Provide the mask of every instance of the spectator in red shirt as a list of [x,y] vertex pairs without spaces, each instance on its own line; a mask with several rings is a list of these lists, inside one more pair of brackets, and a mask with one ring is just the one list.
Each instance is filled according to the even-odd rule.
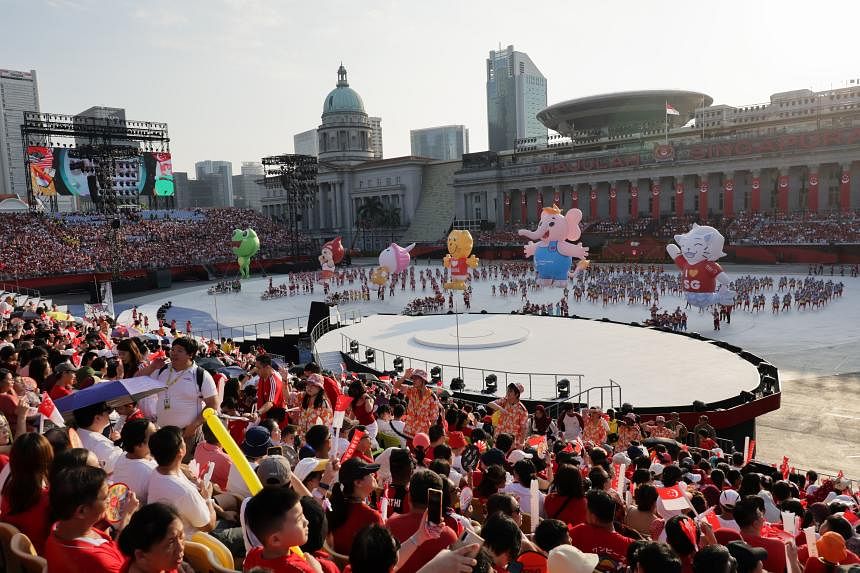
[[562,464],[558,469],[550,492],[546,497],[544,503],[544,510],[548,519],[557,519],[574,526],[586,522],[586,504],[582,476],[579,470],[573,464]]
[[505,571],[508,565],[516,561],[520,553],[523,536],[521,530],[514,520],[501,512],[497,512],[488,517],[484,525],[481,529],[481,535],[484,539],[484,546],[489,552],[492,557],[496,571]]
[[601,562],[610,562],[617,566],[626,566],[627,552],[628,547],[634,540],[615,532],[613,522],[615,514],[615,501],[608,492],[601,490],[591,490],[586,494],[587,510],[586,523],[575,526],[570,529],[571,544],[585,553],[595,553],[599,555]]
[[256,357],[256,369],[259,377],[257,385],[257,415],[262,419],[266,418],[269,411],[273,408],[278,408],[283,409],[285,404],[284,389],[283,381],[279,373],[273,369],[271,356],[267,354],[261,354]]
[[218,440],[207,425],[203,424],[203,436],[204,440],[198,444],[195,450],[194,458],[197,462],[200,472],[197,477],[206,473],[210,462],[214,463],[214,470],[211,478],[211,482],[217,485],[222,491],[226,491],[226,486],[230,469],[232,462],[220,445]]
[[71,364],[63,362],[55,367],[54,371],[57,377],[49,393],[50,397],[55,400],[69,395],[73,392],[72,387],[76,381],[76,370]]
[[348,554],[358,531],[368,525],[374,524],[382,525],[383,521],[380,513],[367,504],[366,500],[377,487],[375,474],[381,467],[377,464],[369,464],[358,458],[351,458],[344,462],[339,471],[339,483],[334,485],[330,499],[332,508],[327,517],[333,540],[333,548],[337,553]]
[[25,433],[14,441],[10,456],[10,474],[2,490],[2,500],[0,500],[0,519],[16,527],[29,537],[40,554],[43,550],[44,543],[48,536],[51,524],[49,512],[48,479],[53,457],[53,450],[48,440],[43,436],[36,433]]
[[705,429],[700,429],[698,432],[698,447],[707,450],[711,450],[719,447],[716,441],[709,435]]
[[[437,474],[429,470],[418,470],[411,476],[409,487],[410,509],[408,513],[394,515],[387,521],[386,525],[401,544],[418,531],[424,514],[427,509],[428,490],[433,489],[443,490],[442,478]],[[398,573],[415,573],[441,551],[449,547],[457,538],[456,532],[447,525],[443,525],[439,537],[428,541],[421,545],[403,565],[398,569]]]
[[[50,491],[50,508],[58,520],[45,544],[44,555],[51,573],[77,573],[82,571],[112,573],[118,573],[122,570],[125,559],[116,543],[104,532],[93,527],[97,523],[103,520],[108,506],[108,494],[107,475],[102,469],[85,466],[62,471],[56,477]],[[124,516],[118,527],[120,531],[139,504],[135,495],[130,492],[123,510]]]
[[340,570],[332,560],[331,555],[324,550],[324,543],[328,533],[328,525],[326,520],[325,511],[319,501],[311,496],[304,496],[300,500],[305,518],[308,522],[308,541],[301,546],[302,551],[312,554],[320,564],[323,573],[340,573]]
[[264,568],[276,573],[318,573],[322,570],[319,563],[314,556],[309,553],[300,554],[293,549],[304,545],[308,540],[308,522],[304,515],[298,494],[290,488],[264,488],[248,501],[245,511],[246,525],[261,542],[263,546],[253,548],[245,558],[243,569],[248,571],[256,567]]
[[118,544],[121,551],[128,559],[125,570],[129,573],[147,573],[153,571],[165,573],[177,573],[183,561],[185,542],[183,524],[175,508],[163,503],[153,503],[143,507],[133,515],[119,537]]
[[786,569],[786,557],[784,543],[777,539],[761,537],[761,529],[765,522],[763,499],[752,494],[740,500],[735,506],[733,515],[740,529],[740,533],[743,540],[752,547],[758,547],[766,550],[768,555],[763,567],[770,573],[784,573]]

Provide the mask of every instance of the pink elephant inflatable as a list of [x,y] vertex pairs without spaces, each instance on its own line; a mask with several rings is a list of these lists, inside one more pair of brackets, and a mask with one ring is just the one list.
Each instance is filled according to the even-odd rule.
[[524,248],[525,257],[533,257],[536,273],[544,286],[552,286],[563,287],[567,285],[573,258],[583,259],[577,266],[577,271],[587,265],[588,248],[573,242],[580,238],[581,232],[579,225],[583,213],[578,209],[570,209],[563,217],[560,210],[556,205],[543,209],[539,224],[535,232],[523,228],[517,233],[532,240]]

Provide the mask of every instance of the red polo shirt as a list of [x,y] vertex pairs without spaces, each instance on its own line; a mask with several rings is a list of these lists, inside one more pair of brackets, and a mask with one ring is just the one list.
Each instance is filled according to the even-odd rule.
[[[398,569],[398,573],[415,573],[441,551],[447,548],[457,540],[457,534],[450,527],[445,525],[439,538],[423,542],[402,567]],[[386,526],[400,543],[404,542],[417,531],[421,523],[423,513],[411,512],[406,514],[397,514],[388,519]]]
[[336,552],[342,554],[349,555],[354,540],[357,534],[363,527],[373,524],[384,525],[381,514],[376,510],[364,503],[354,502],[350,504],[348,516],[346,521],[336,529],[332,530],[333,544],[332,549]]
[[104,573],[119,573],[124,566],[125,558],[120,551],[116,542],[103,532],[96,529],[92,529],[100,538],[81,537],[70,541],[61,539],[53,532],[49,535],[45,545],[43,557],[47,560],[48,570],[52,573],[92,573],[97,571]]

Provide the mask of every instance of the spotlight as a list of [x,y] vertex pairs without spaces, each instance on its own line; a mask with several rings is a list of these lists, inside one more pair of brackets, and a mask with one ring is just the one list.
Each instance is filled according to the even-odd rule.
[[465,384],[462,378],[456,377],[451,380],[450,387],[452,391],[461,391],[465,389]]
[[570,390],[570,382],[567,378],[563,378],[557,382],[557,398],[568,398]]
[[442,374],[442,368],[439,366],[435,366],[430,369],[430,374],[432,378],[441,378]]
[[355,340],[351,340],[349,346],[349,354],[357,354],[359,351],[359,343]]
[[491,394],[495,394],[497,390],[497,376],[494,374],[490,374],[485,377],[485,387],[483,393]]
[[370,348],[366,348],[365,353],[366,363],[369,364],[375,361],[375,351]]
[[403,372],[404,368],[403,367],[403,360],[401,357],[397,357],[393,360],[393,364],[394,370],[398,373]]

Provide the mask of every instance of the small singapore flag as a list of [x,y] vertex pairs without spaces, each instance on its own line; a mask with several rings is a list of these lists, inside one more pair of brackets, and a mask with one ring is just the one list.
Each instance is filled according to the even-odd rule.
[[669,115],[680,115],[680,114],[672,105],[667,102],[666,105],[666,114]]
[[677,485],[672,487],[667,487],[657,488],[658,494],[663,503],[664,508],[671,511],[678,510],[683,510],[689,507],[688,501]]
[[42,396],[42,401],[38,408],[39,413],[50,420],[55,426],[61,427],[65,426],[63,418],[53,401],[46,392]]

